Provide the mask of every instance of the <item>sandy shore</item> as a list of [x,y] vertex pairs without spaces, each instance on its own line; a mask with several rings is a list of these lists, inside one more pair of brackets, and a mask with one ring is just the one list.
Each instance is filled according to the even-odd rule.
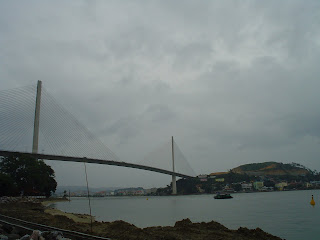
[[81,223],[91,223],[91,221],[95,221],[94,217],[91,218],[90,216],[85,214],[67,213],[57,209],[50,207],[50,205],[56,203],[54,202],[69,201],[67,198],[53,198],[55,199],[46,200],[41,202],[41,204],[45,207],[44,212],[54,216],[61,215],[59,216],[64,216],[76,222]]

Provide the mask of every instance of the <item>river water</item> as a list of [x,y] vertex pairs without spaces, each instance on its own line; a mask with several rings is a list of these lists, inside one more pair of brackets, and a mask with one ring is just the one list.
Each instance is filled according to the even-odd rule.
[[[158,226],[173,226],[175,222],[187,218],[194,222],[209,221],[216,221],[232,229],[236,229],[241,226],[251,228],[259,228],[274,235],[290,240],[312,239],[320,239],[320,190],[311,190],[307,191],[266,192],[260,193],[245,193],[233,194],[233,199],[217,200],[210,195],[174,196],[150,197],[119,197],[91,198],[92,213],[98,221],[106,221],[123,220],[139,227]],[[89,213],[88,200],[85,198],[71,198],[71,202],[58,202],[54,204],[54,207],[66,212],[79,213]],[[312,193],[315,197],[316,204],[313,208],[310,203]]]

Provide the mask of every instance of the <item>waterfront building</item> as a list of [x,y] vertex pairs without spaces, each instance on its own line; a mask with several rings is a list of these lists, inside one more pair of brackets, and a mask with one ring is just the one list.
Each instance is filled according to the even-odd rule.
[[141,196],[145,194],[144,190],[142,189],[134,191],[133,190],[132,195],[138,196]]
[[312,187],[312,184],[307,182],[306,181],[305,186],[308,188]]
[[227,185],[224,187],[224,191],[227,192],[235,192],[234,189]]
[[140,188],[131,188],[121,189],[115,190],[115,195],[120,196],[129,196],[144,195],[145,193],[143,188],[139,187]]
[[260,181],[257,181],[253,183],[253,185],[254,189],[260,191],[264,185],[264,182]]
[[101,192],[97,192],[92,195],[95,197],[105,197],[106,195],[106,191],[99,191]]
[[283,191],[286,186],[287,188],[288,184],[287,182],[279,182],[281,183],[276,183],[275,186],[275,188],[279,190],[279,191]]
[[261,189],[261,191],[264,191],[269,192],[267,191],[272,191],[275,189],[273,187],[269,187],[263,186]]
[[314,186],[320,185],[320,181],[310,181],[310,185],[311,184]]
[[252,190],[253,184],[251,183],[242,183],[241,186],[244,191],[248,191]]
[[148,194],[155,194],[157,192],[157,188],[151,188],[149,189],[145,189],[145,193]]

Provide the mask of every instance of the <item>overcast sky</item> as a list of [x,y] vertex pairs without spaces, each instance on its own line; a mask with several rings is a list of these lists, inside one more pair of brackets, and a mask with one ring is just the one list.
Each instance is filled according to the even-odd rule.
[[[320,171],[320,66],[320,0],[291,1],[159,1],[40,1],[0,1],[0,90],[35,84],[38,79],[43,80],[43,86],[81,122],[98,137],[123,161],[137,162],[154,149],[169,141],[172,135],[197,174],[228,170],[241,164],[266,161],[297,162]],[[88,164],[90,186],[125,186],[159,187],[170,183],[170,176],[136,170],[107,166],[95,166]],[[85,185],[83,174],[83,165],[75,163],[50,162],[56,172],[58,185]]]

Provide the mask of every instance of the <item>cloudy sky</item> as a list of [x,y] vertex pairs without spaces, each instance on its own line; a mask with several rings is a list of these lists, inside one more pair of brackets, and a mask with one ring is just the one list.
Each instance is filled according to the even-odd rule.
[[[102,140],[123,161],[138,162],[151,151],[170,140],[172,135],[197,174],[228,170],[241,164],[266,161],[297,162],[320,171],[320,77],[320,0],[297,1],[293,0],[277,1],[132,1],[40,1],[0,1],[0,90],[35,84],[38,79],[42,80],[45,88],[92,132]],[[170,176],[116,167],[88,165],[89,181],[92,186],[141,186],[145,187],[164,186],[170,182]],[[84,185],[83,165],[74,163],[50,162],[56,172],[58,185]]]

